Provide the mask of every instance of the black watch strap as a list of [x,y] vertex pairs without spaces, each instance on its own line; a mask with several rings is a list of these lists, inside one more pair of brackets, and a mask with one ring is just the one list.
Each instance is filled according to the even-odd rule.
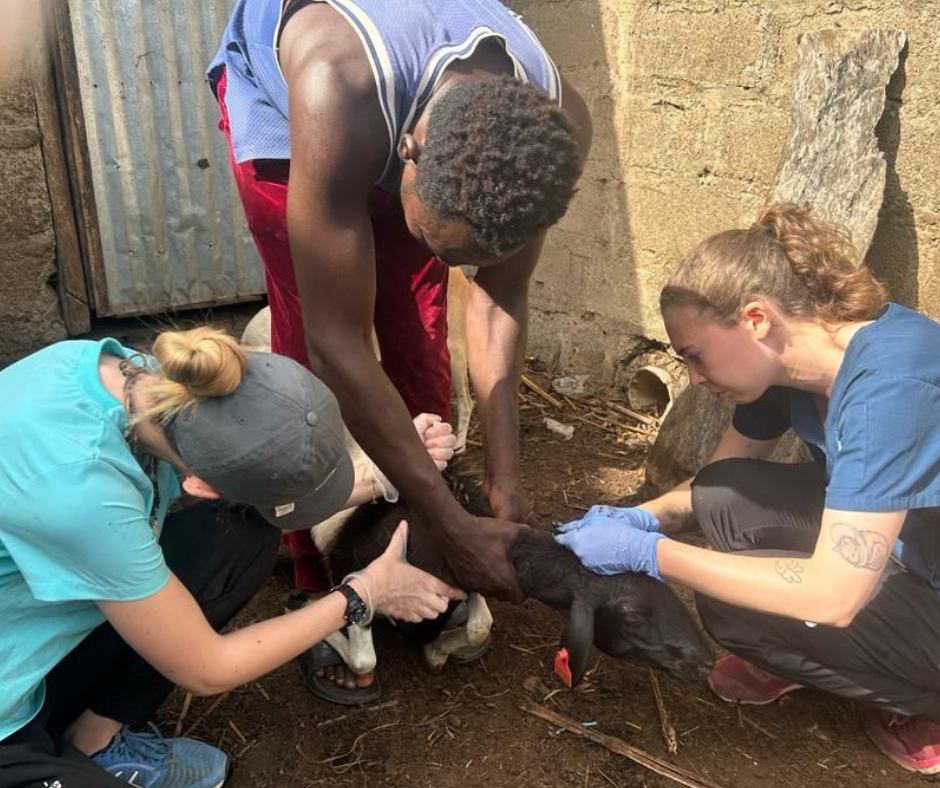
[[368,610],[366,605],[363,600],[355,590],[347,583],[341,583],[330,590],[337,591],[343,594],[346,599],[346,609],[344,614],[344,618],[347,625],[352,625],[359,624],[366,620],[368,616]]

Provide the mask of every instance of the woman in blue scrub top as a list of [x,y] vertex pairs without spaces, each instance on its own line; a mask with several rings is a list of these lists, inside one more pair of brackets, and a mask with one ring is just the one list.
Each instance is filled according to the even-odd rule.
[[[844,234],[814,217],[807,206],[779,204],[764,208],[751,228],[725,231],[702,241],[686,255],[661,294],[662,315],[672,344],[687,362],[690,381],[735,404],[733,419],[708,464],[694,479],[636,508],[595,507],[582,519],[562,526],[558,537],[598,573],[640,571],[694,588],[704,627],[732,654],[717,662],[708,684],[723,700],[762,705],[800,687],[814,687],[865,704],[864,728],[876,746],[902,767],[925,774],[940,773],[940,396],[940,326],[923,315],[888,301]],[[790,465],[767,462],[780,436],[791,427],[809,447],[816,462]],[[712,549],[691,546],[667,537],[697,520]]]

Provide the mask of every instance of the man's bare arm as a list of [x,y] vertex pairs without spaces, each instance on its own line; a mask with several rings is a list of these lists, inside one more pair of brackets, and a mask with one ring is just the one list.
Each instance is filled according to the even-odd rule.
[[367,205],[368,195],[383,170],[388,152],[388,134],[376,100],[371,74],[349,73],[335,60],[324,63],[315,51],[310,62],[282,61],[289,87],[292,154],[288,201],[288,228],[308,351],[312,367],[338,397],[347,426],[368,455],[388,474],[392,482],[445,543],[454,572],[463,583],[500,596],[519,597],[518,585],[506,555],[505,543],[511,536],[509,529],[493,521],[480,525],[454,499],[417,436],[406,407],[374,356],[370,343],[375,295],[375,251]]

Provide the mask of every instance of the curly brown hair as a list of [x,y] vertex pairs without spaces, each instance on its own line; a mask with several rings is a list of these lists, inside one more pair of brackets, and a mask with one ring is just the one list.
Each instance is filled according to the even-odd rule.
[[776,203],[762,207],[752,227],[718,233],[697,244],[683,259],[661,292],[660,307],[663,312],[669,307],[692,306],[707,311],[719,322],[734,323],[747,301],[756,296],[764,296],[773,300],[787,316],[816,319],[827,324],[873,319],[886,302],[885,289],[859,261],[857,251],[845,231],[814,216],[808,204]]
[[566,212],[582,169],[573,125],[565,113],[544,92],[506,75],[492,79],[459,83],[446,90],[431,108],[413,189],[423,203],[441,219],[460,219],[470,226],[473,240],[482,251],[497,258],[529,242],[538,232],[556,223]]

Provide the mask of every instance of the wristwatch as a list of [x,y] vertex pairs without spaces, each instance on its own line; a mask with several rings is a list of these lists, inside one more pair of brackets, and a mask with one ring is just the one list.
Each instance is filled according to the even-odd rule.
[[353,625],[362,623],[368,616],[368,610],[366,605],[363,600],[355,590],[347,583],[342,583],[330,589],[331,592],[337,591],[344,595],[346,599],[346,609],[344,614],[344,618],[347,625]]

